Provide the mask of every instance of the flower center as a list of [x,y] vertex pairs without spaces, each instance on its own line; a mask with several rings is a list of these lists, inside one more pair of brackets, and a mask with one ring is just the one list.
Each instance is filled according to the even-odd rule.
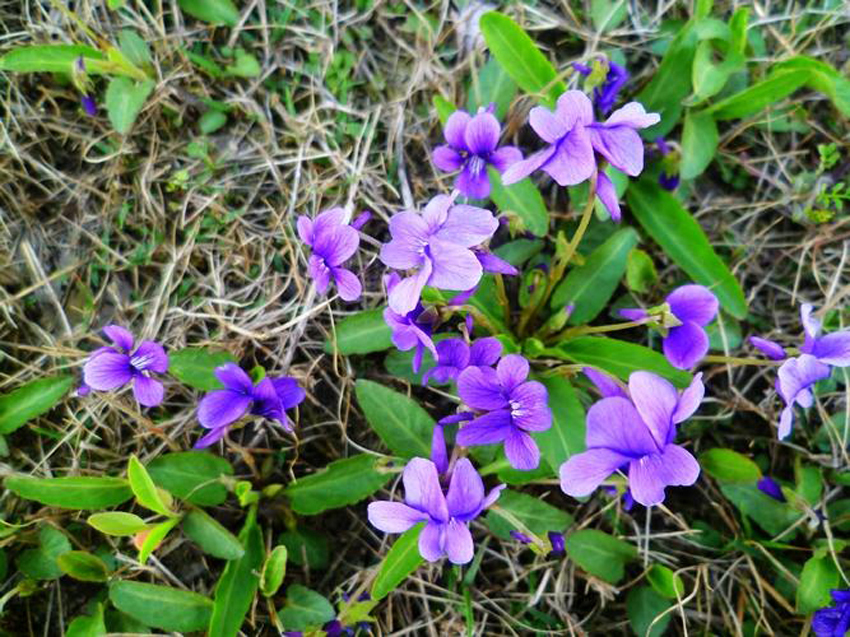
[[139,371],[144,371],[147,367],[152,361],[154,357],[150,354],[139,356],[134,356],[130,358],[130,363],[132,367]]
[[477,177],[486,167],[486,161],[477,155],[473,155],[469,161],[469,168],[473,175]]
[[511,411],[511,416],[515,418],[523,416],[527,412],[522,408],[522,404],[520,401],[510,400],[509,404]]

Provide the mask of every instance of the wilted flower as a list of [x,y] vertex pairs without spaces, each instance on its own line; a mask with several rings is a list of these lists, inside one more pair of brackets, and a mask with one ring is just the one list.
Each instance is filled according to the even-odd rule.
[[151,377],[151,373],[166,373],[169,363],[168,357],[161,345],[152,341],[142,341],[134,351],[134,337],[127,329],[116,325],[104,327],[103,332],[113,343],[113,347],[103,347],[93,352],[84,366],[84,386],[97,391],[107,391],[116,389],[132,382],[134,396],[141,405],[151,407],[161,404],[164,397],[164,388],[161,382]]
[[675,444],[676,425],[690,417],[700,405],[704,392],[701,374],[697,374],[689,387],[681,393],[668,381],[650,372],[641,371],[632,373],[629,379],[629,398],[618,396],[604,398],[593,405],[587,412],[586,451],[571,457],[560,467],[561,488],[566,494],[578,497],[589,495],[607,478],[618,469],[628,464],[629,487],[634,500],[647,507],[664,501],[666,486],[685,486],[693,484],[699,475],[700,468],[696,460],[687,450]]
[[519,354],[512,354],[501,358],[495,370],[488,367],[469,367],[460,374],[457,381],[458,393],[465,404],[474,409],[486,412],[461,428],[456,437],[457,444],[465,446],[504,443],[506,457],[512,466],[520,470],[532,470],[538,466],[540,457],[539,448],[528,431],[544,431],[551,427],[552,413],[548,405],[548,392],[541,382],[526,380],[529,372],[529,362]]
[[476,340],[470,345],[460,338],[446,339],[436,344],[437,354],[437,364],[423,375],[423,386],[432,378],[439,383],[445,383],[456,380],[461,372],[470,367],[490,367],[498,361],[502,351],[502,345],[496,338],[489,337]]
[[492,164],[500,173],[505,171],[510,165],[522,159],[522,154],[518,149],[512,146],[497,147],[501,132],[500,124],[490,110],[480,110],[474,117],[462,110],[456,110],[448,119],[444,128],[444,135],[448,144],[437,147],[434,151],[433,158],[437,167],[446,172],[461,170],[455,181],[455,187],[466,196],[474,198],[484,198],[489,196],[491,188],[487,167]]
[[432,563],[446,555],[453,564],[465,564],[472,560],[474,549],[468,523],[498,499],[499,493],[505,485],[498,485],[485,496],[483,481],[467,458],[462,458],[455,463],[447,494],[443,493],[436,466],[429,460],[421,458],[412,458],[404,469],[403,476],[405,503],[383,501],[370,503],[367,510],[370,523],[378,529],[387,533],[402,533],[421,522],[427,522],[419,537],[419,549],[421,556]]
[[301,240],[313,250],[309,260],[308,273],[315,282],[317,291],[321,294],[325,293],[333,279],[341,298],[346,301],[359,299],[362,289],[361,283],[354,273],[340,266],[356,252],[359,245],[359,233],[345,222],[346,212],[341,208],[334,208],[323,212],[313,220],[303,215],[297,218],[297,228]]
[[823,608],[814,613],[812,619],[812,629],[818,637],[844,637],[850,629],[850,590],[831,590],[833,603],[832,607]]
[[289,377],[265,378],[255,385],[247,373],[234,363],[227,363],[216,368],[214,372],[217,379],[224,385],[224,389],[212,391],[206,394],[199,404],[197,414],[200,424],[210,431],[195,444],[195,448],[204,448],[220,440],[232,424],[248,413],[279,422],[288,432],[294,431],[285,411],[301,403],[305,397],[305,392],[294,379]]
[[[418,373],[421,366],[425,348],[429,350],[436,360],[439,356],[431,335],[433,327],[432,323],[435,318],[432,313],[426,311],[418,301],[414,308],[405,314],[399,314],[390,307],[386,308],[383,313],[384,322],[391,328],[391,339],[396,348],[403,352],[416,348],[412,363],[413,373]],[[387,293],[391,294],[394,288],[400,284],[401,279],[395,272],[383,277]]]

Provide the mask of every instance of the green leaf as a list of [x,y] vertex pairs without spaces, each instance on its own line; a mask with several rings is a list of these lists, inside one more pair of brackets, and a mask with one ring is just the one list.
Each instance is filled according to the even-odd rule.
[[585,450],[585,413],[577,394],[568,380],[560,376],[551,376],[540,379],[547,389],[553,417],[550,429],[532,434],[538,444],[543,458],[553,471],[557,474],[561,465],[572,456]]
[[476,80],[471,83],[467,103],[467,111],[471,114],[475,114],[481,106],[486,108],[493,102],[496,106],[495,115],[500,121],[504,119],[517,92],[517,85],[495,58],[491,57],[479,71]]
[[74,550],[63,553],[57,557],[57,564],[61,571],[77,580],[89,582],[104,582],[108,580],[109,576],[109,571],[103,561],[98,557],[85,551]]
[[240,15],[238,10],[231,0],[178,0],[178,4],[182,11],[202,21],[212,24],[219,24],[232,27],[238,23]]
[[724,482],[747,483],[753,483],[761,478],[761,472],[758,466],[751,460],[745,456],[730,449],[720,448],[715,448],[703,452],[699,457],[699,463],[704,470],[713,477]]
[[613,233],[607,240],[590,254],[583,265],[573,268],[555,289],[550,304],[553,309],[560,308],[568,304],[574,304],[575,308],[567,323],[574,325],[585,324],[591,321],[604,309],[620,282],[625,272],[628,254],[638,243],[638,235],[633,228],[623,228]]
[[170,504],[163,495],[163,491],[157,488],[155,484],[145,468],[134,454],[129,461],[127,470],[130,486],[139,504],[147,509],[166,516],[173,516],[174,514],[170,509]]
[[50,410],[62,399],[74,383],[74,377],[70,375],[48,377],[29,382],[7,394],[0,396],[0,434],[8,434],[16,430],[32,419]]
[[692,378],[688,372],[674,368],[662,354],[643,346],[628,342],[605,337],[589,336],[581,336],[562,343],[555,347],[545,350],[547,354],[576,363],[595,367],[626,381],[632,372],[641,370],[650,371],[666,378],[679,388],[688,387]]
[[80,615],[73,619],[67,627],[64,637],[101,637],[107,635],[107,632],[104,620],[104,610],[102,604],[96,603],[93,615]]
[[152,527],[144,536],[138,556],[138,560],[141,564],[145,564],[150,555],[159,547],[169,533],[180,521],[179,517],[174,517]]
[[36,478],[20,476],[7,477],[4,483],[5,487],[23,498],[36,501],[42,504],[62,508],[80,510],[102,509],[121,505],[133,496],[128,482],[122,478],[104,477],[80,477]]
[[244,555],[245,551],[239,540],[216,520],[200,509],[191,510],[182,520],[182,529],[186,535],[200,547],[206,553],[227,560],[232,560],[240,558]]
[[786,503],[777,501],[760,490],[753,484],[728,484],[720,483],[720,489],[724,496],[738,508],[742,514],[748,517],[767,533],[772,536],[780,534],[796,523],[802,515]]
[[601,34],[614,29],[622,23],[628,16],[628,6],[626,0],[591,0],[591,17],[594,28],[596,32]]
[[286,567],[288,556],[288,548],[284,545],[278,545],[269,553],[263,566],[260,579],[260,589],[263,595],[267,597],[271,597],[275,595],[281,586],[286,573]]
[[371,427],[394,453],[404,458],[421,457],[429,457],[433,430],[435,422],[425,410],[409,397],[377,383],[361,379],[356,382],[355,389],[358,402]]
[[224,388],[214,374],[215,368],[230,362],[237,362],[236,358],[227,351],[190,347],[169,354],[169,373],[182,383],[203,391],[211,391]]
[[282,533],[279,538],[279,542],[287,548],[288,560],[297,566],[308,566],[313,570],[320,570],[325,568],[329,562],[330,552],[328,541],[325,535],[308,529],[297,528]]
[[548,531],[562,532],[574,522],[572,516],[566,512],[551,505],[537,497],[505,488],[501,493],[496,503],[486,514],[485,522],[492,533],[501,539],[506,540],[510,539],[510,531],[516,528],[510,518],[501,512],[505,512],[515,517],[535,534],[541,537],[545,537]]
[[633,545],[596,529],[584,529],[570,534],[566,539],[566,549],[568,556],[587,572],[612,584],[619,582],[625,574],[624,567],[627,562],[637,557],[637,550]]
[[480,29],[492,54],[512,79],[525,91],[532,94],[542,94],[544,103],[552,106],[565,89],[564,83],[558,79],[556,70],[523,29],[507,16],[491,10],[480,18]]
[[284,492],[291,500],[292,509],[297,513],[304,515],[314,515],[324,511],[356,503],[374,493],[386,484],[393,474],[382,471],[380,459],[369,454],[360,454],[348,458],[332,462],[324,469],[287,486]]
[[372,586],[371,591],[372,600],[377,601],[381,600],[394,590],[424,562],[418,548],[418,539],[425,524],[421,523],[408,530],[397,539],[382,561]]
[[432,102],[434,106],[441,124],[445,125],[446,122],[452,113],[457,109],[454,104],[453,104],[438,94],[435,94],[432,99]]
[[18,570],[31,579],[42,580],[58,579],[63,574],[57,562],[58,558],[72,549],[71,545],[67,537],[61,532],[49,526],[43,526],[39,531],[39,548],[24,550],[17,559]]
[[134,65],[141,65],[153,62],[148,44],[135,31],[128,29],[124,29],[119,32],[118,39],[119,47],[123,55]]
[[500,173],[490,165],[488,169],[491,186],[491,198],[496,204],[500,212],[517,215],[522,221],[524,229],[537,236],[544,237],[548,233],[549,223],[549,216],[542,196],[530,178],[526,178],[509,186],[502,186]]
[[285,630],[304,630],[309,627],[319,627],[335,617],[335,612],[333,607],[325,597],[299,584],[288,587],[285,606],[278,611],[278,618]]
[[694,91],[694,102],[700,102],[719,93],[724,87],[732,74],[745,67],[745,57],[740,53],[730,51],[725,59],[719,64],[714,62],[715,56],[715,48],[712,42],[706,40],[699,43],[696,50],[692,71],[692,80]]
[[718,121],[744,118],[755,114],[768,106],[785,98],[811,79],[811,72],[805,68],[796,68],[772,75],[768,78],[711,106],[707,111]]
[[223,127],[227,123],[228,118],[226,113],[216,109],[210,109],[204,113],[198,121],[199,129],[202,134],[207,135],[211,134]]
[[658,594],[671,599],[682,598],[685,592],[684,583],[681,577],[669,568],[660,564],[654,564],[647,573],[647,578],[652,587]]
[[155,86],[155,82],[151,80],[136,82],[128,77],[118,76],[111,79],[107,88],[105,103],[109,119],[114,129],[121,134],[127,134],[130,130],[145,102]]
[[642,293],[646,293],[653,284],[657,281],[658,277],[654,264],[650,256],[644,251],[638,248],[634,248],[628,253],[626,268],[626,280],[628,288],[635,292]]
[[806,84],[813,89],[825,94],[830,97],[836,109],[840,111],[845,117],[850,117],[850,80],[827,63],[807,56],[795,56],[773,66],[772,73],[782,73],[797,70],[806,70],[810,74]]
[[668,613],[661,619],[654,623],[655,618],[669,609],[672,603],[647,586],[640,586],[630,590],[626,600],[627,614],[632,628],[638,637],[661,637],[664,633],[674,614]]
[[124,512],[105,512],[91,515],[87,520],[88,524],[102,533],[113,536],[129,536],[150,529],[151,525],[145,523],[143,519],[133,514]]
[[201,631],[208,627],[212,613],[213,603],[209,598],[196,593],[175,588],[133,581],[119,581],[112,582],[109,588],[109,599],[116,608],[148,626],[170,631]]
[[252,507],[237,540],[232,539],[245,547],[243,555],[238,559],[228,562],[215,588],[213,613],[207,637],[235,637],[243,624],[258,588],[260,579],[255,572],[262,566],[265,553],[262,532],[256,520],[256,507]]
[[697,282],[710,288],[718,298],[722,307],[735,318],[744,319],[747,313],[747,300],[740,285],[728,268],[714,251],[699,224],[682,206],[676,198],[650,180],[639,180],[630,186],[627,196],[632,211],[648,234],[655,240],[669,257]]
[[[384,320],[383,316],[384,308],[377,308],[356,313],[345,318],[336,326],[336,352],[345,355],[364,354],[386,350],[393,346],[391,338],[391,330]],[[334,352],[334,343],[329,339],[325,344],[325,351],[330,354]]]
[[61,73],[70,75],[75,61],[82,55],[86,64],[87,74],[98,74],[100,66],[89,64],[90,61],[101,61],[105,59],[103,54],[96,49],[83,45],[41,45],[20,47],[8,52],[0,58],[0,71],[6,71],[23,73],[36,72]]
[[682,149],[680,167],[680,176],[684,179],[692,179],[700,175],[707,167],[713,158],[718,144],[718,131],[716,123],[711,114],[705,111],[694,113],[690,111],[686,114],[682,137]]
[[257,77],[261,74],[262,70],[258,61],[255,56],[242,49],[237,49],[234,64],[226,66],[225,70],[227,75],[246,78],[252,78]]
[[805,615],[832,604],[830,590],[839,588],[840,576],[831,555],[828,554],[820,557],[816,556],[807,560],[803,567],[796,595],[796,607],[799,614]]
[[227,489],[221,481],[222,476],[233,476],[233,468],[226,460],[207,452],[195,451],[187,451],[167,454],[156,458],[147,464],[148,473],[156,484],[179,498],[197,506],[216,506],[222,504],[227,498]]

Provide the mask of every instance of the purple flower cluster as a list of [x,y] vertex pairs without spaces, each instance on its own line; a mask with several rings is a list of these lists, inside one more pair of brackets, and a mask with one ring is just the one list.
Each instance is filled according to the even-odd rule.
[[360,241],[358,231],[345,222],[346,212],[341,208],[333,208],[318,215],[314,221],[303,215],[298,218],[297,227],[300,239],[313,250],[308,265],[308,273],[314,281],[318,292],[324,294],[333,280],[341,298],[346,301],[354,301],[360,297],[362,290],[361,283],[354,273],[341,266],[357,251]]

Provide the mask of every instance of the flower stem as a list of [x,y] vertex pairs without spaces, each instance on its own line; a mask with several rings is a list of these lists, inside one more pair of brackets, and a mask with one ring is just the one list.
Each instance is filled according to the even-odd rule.
[[781,365],[783,361],[775,361],[771,360],[746,357],[731,357],[719,355],[709,355],[703,358],[703,363],[722,363],[736,365],[776,366]]
[[568,338],[572,338],[586,334],[605,333],[633,328],[653,322],[653,318],[649,318],[620,323],[597,326],[580,326],[567,328],[547,339],[548,341],[555,342]]

